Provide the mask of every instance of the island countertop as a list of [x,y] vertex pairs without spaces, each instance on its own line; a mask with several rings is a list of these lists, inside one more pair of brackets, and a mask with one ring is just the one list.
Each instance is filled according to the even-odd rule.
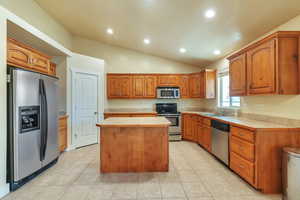
[[166,127],[172,124],[164,117],[114,117],[112,118],[108,118],[97,124],[98,127]]

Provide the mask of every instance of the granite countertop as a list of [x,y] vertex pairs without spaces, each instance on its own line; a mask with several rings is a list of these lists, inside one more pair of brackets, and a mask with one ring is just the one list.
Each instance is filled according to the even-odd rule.
[[181,113],[197,114],[208,118],[213,119],[219,120],[229,124],[239,126],[246,127],[250,129],[285,129],[300,128],[300,127],[284,125],[276,123],[267,122],[250,119],[245,118],[241,117],[227,116],[216,116],[212,113],[206,112],[184,111]]
[[157,112],[151,109],[131,109],[121,108],[119,109],[107,109],[103,112],[106,113],[152,113],[156,114]]
[[97,126],[102,127],[166,127],[170,125],[171,123],[164,117],[113,117],[115,118],[110,118],[106,119],[101,122],[97,124]]

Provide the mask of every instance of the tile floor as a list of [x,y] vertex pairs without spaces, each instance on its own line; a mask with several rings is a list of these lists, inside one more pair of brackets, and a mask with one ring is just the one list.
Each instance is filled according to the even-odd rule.
[[164,199],[177,200],[280,200],[281,196],[275,195],[268,196],[260,194],[221,164],[212,156],[195,144],[187,142],[170,143],[170,170],[168,173],[110,174],[103,175],[98,173],[99,163],[99,146],[95,145],[64,153],[60,158],[58,163],[50,169],[17,191],[10,194],[2,200],[107,200],[111,199],[166,200]]

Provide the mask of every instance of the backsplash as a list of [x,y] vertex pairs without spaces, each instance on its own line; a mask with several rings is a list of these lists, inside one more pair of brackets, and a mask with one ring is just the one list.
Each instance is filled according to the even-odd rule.
[[108,100],[105,109],[145,109],[149,110],[150,109],[155,110],[155,104],[158,103],[177,103],[179,112],[180,111],[188,109],[186,108],[193,109],[198,109],[204,107],[203,100],[199,99],[131,99],[125,100],[119,99],[115,99],[113,100]]

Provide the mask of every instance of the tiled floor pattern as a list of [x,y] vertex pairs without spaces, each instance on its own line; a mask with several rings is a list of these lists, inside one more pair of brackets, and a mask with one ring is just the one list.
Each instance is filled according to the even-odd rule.
[[2,200],[110,200],[119,199],[158,200],[170,199],[171,200],[280,200],[281,196],[275,195],[269,196],[260,194],[221,164],[212,156],[195,144],[187,142],[170,143],[170,170],[168,173],[112,174],[101,175],[98,171],[99,165],[99,146],[95,145],[68,152],[63,154],[56,165],[17,191],[12,193]]

